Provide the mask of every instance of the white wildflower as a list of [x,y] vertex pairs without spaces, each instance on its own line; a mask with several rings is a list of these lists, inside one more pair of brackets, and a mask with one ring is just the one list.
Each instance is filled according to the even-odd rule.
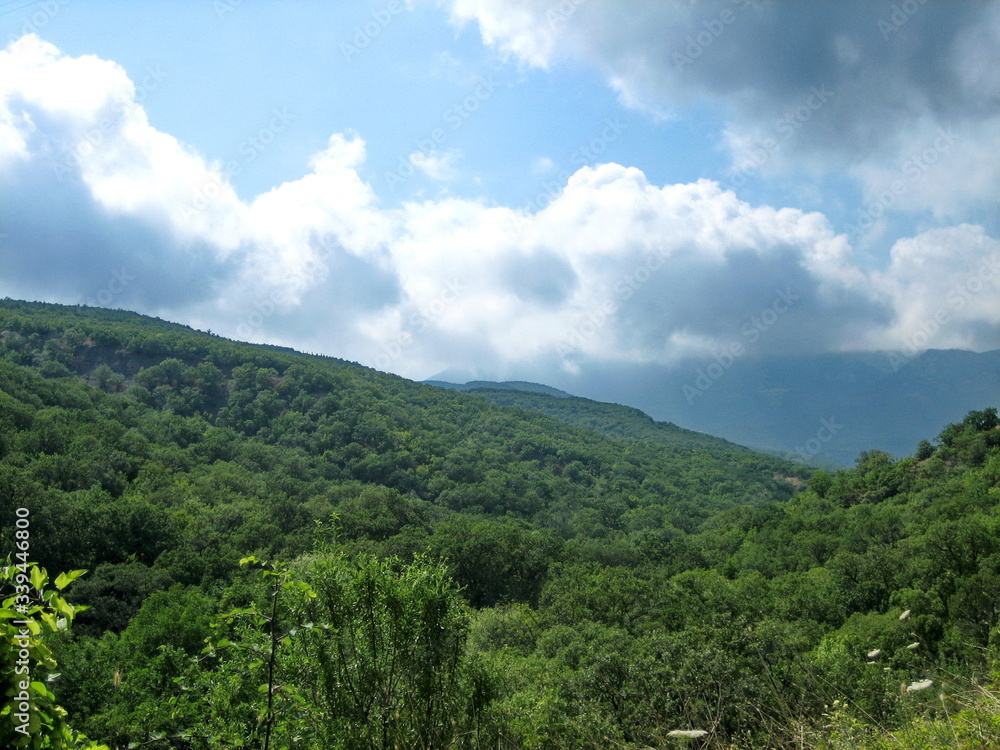
[[905,621],[909,618],[911,614],[911,610],[906,610],[899,616],[899,620],[901,621]]
[[919,641],[911,643],[906,648],[912,650],[917,648],[921,645]]
[[924,679],[926,680],[916,681],[907,686],[906,690],[909,692],[914,692],[924,690],[932,686],[933,685],[933,681],[929,679]]
[[695,730],[673,730],[668,732],[668,736],[674,737],[695,738],[699,738],[708,734],[708,731],[697,729]]
[[868,652],[867,657],[870,659],[874,659],[881,655],[882,651],[880,649],[876,649]]

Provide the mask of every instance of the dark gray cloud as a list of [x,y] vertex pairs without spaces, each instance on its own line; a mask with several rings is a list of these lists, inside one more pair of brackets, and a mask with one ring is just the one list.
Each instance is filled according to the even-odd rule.
[[571,265],[564,259],[550,252],[541,251],[530,254],[513,256],[505,261],[501,279],[513,293],[526,302],[551,307],[556,307],[566,302],[577,285],[578,279]]
[[695,252],[671,259],[648,284],[639,285],[622,303],[616,318],[617,335],[624,345],[667,354],[677,345],[671,338],[677,333],[711,342],[716,349],[738,343],[754,356],[792,351],[824,351],[841,347],[861,332],[888,324],[894,315],[888,301],[875,299],[864,290],[838,285],[834,290],[824,289],[823,279],[802,265],[802,247],[786,246],[764,253],[736,248],[720,262],[707,262]]
[[177,308],[211,299],[219,293],[219,286],[236,272],[234,262],[220,259],[215,248],[206,242],[178,243],[167,229],[146,217],[111,214],[97,202],[76,171],[59,176],[45,160],[37,158],[17,164],[0,175],[0,230],[7,236],[0,241],[0,282],[8,293],[39,298],[58,298],[64,301],[151,310]]
[[[690,3],[668,3],[657,0],[623,0],[613,3],[581,3],[571,18],[554,30],[556,41],[551,56],[573,55],[601,65],[621,90],[667,107],[683,96],[704,95],[725,97],[750,118],[780,117],[814,86],[826,84],[842,94],[831,107],[841,125],[850,123],[847,133],[831,125],[830,132],[853,140],[854,134],[890,124],[903,125],[924,110],[947,119],[994,116],[1000,106],[996,81],[974,81],[962,63],[979,52],[997,51],[997,4],[983,0],[907,0],[901,3],[884,0],[700,0]],[[482,2],[480,6],[525,5],[512,2]],[[488,25],[490,16],[483,14],[479,21]],[[545,14],[541,3],[533,12]]]
[[536,66],[570,58],[597,67],[628,104],[668,115],[692,103],[708,100],[722,107],[731,121],[725,135],[737,167],[766,141],[776,146],[756,169],[830,171],[847,168],[873,193],[899,176],[903,163],[932,145],[940,128],[959,133],[963,143],[947,155],[952,166],[933,178],[942,202],[916,190],[894,206],[937,210],[942,203],[967,210],[982,204],[984,189],[1000,186],[1000,159],[992,155],[1000,125],[1000,85],[994,64],[1000,54],[1000,4],[986,0],[733,0],[581,2],[557,24],[547,22],[547,3],[529,4],[514,0],[470,0],[450,3],[457,19],[477,21],[486,41]]

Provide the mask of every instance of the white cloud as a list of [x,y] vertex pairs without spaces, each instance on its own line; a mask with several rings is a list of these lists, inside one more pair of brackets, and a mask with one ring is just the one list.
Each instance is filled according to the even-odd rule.
[[887,270],[874,276],[873,283],[892,302],[896,315],[892,325],[878,333],[878,343],[888,348],[904,348],[916,351],[928,348],[1000,348],[1000,240],[990,237],[979,226],[961,225],[928,231],[914,237],[898,241],[892,248],[891,263]]
[[460,24],[475,20],[479,25],[484,42],[489,45],[495,45],[505,52],[533,66],[548,67],[554,52],[556,40],[553,25],[545,23],[545,14],[548,9],[543,4],[524,0],[452,0],[451,5],[452,19]]
[[[0,53],[4,95],[0,99],[0,126],[13,129],[7,158],[0,158],[0,221],[7,233],[0,293],[73,302],[87,301],[123,269],[130,281],[110,303],[177,319],[240,338],[271,341],[353,359],[412,376],[425,376],[449,366],[501,370],[513,364],[560,360],[571,369],[578,358],[664,363],[746,339],[742,329],[767,310],[782,307],[781,317],[757,343],[754,352],[823,351],[905,344],[922,317],[998,246],[980,227],[965,225],[897,243],[889,268],[871,277],[856,267],[849,242],[820,214],[748,204],[711,181],[658,186],[637,169],[610,163],[578,170],[544,209],[532,212],[452,197],[383,209],[373,188],[360,177],[366,145],[356,134],[333,134],[303,176],[243,202],[227,183],[225,170],[149,124],[121,67],[92,58],[72,58],[30,36]],[[978,347],[997,344],[997,289],[986,286],[953,317],[954,328],[938,341]],[[97,128],[88,153],[64,160],[61,143],[73,148]],[[64,99],[65,79],[75,82],[73,96]],[[951,267],[948,252],[963,260]]]
[[545,156],[536,158],[532,166],[532,171],[534,174],[541,175],[547,174],[553,171],[556,166],[554,161],[551,157]]
[[410,163],[430,178],[439,181],[447,181],[454,180],[458,174],[456,163],[460,157],[459,151],[453,150],[440,152],[433,150],[428,152],[416,151],[408,157]]

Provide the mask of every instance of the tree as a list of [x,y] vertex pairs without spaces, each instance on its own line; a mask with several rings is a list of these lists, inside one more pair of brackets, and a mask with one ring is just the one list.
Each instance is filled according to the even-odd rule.
[[303,624],[294,641],[297,656],[312,667],[304,679],[306,691],[322,709],[322,723],[329,735],[324,739],[336,746],[353,749],[453,747],[468,724],[471,697],[467,689],[464,649],[467,629],[467,614],[456,587],[442,566],[420,561],[395,571],[398,562],[365,556],[352,559],[335,553],[302,561],[300,573],[311,589],[295,606],[295,616]]
[[30,562],[0,567],[0,689],[4,698],[0,714],[0,747],[63,750],[108,750],[106,746],[98,745],[70,727],[65,710],[59,706],[46,678],[53,679],[56,665],[50,646],[51,637],[69,627],[81,607],[73,607],[59,593],[85,571],[79,570],[57,576],[51,589],[47,571]]
[[198,725],[229,746],[269,749],[288,746],[295,737],[299,747],[352,750],[464,748],[491,698],[491,682],[484,669],[468,661],[465,648],[468,614],[455,584],[448,578],[444,567],[421,560],[409,565],[362,555],[353,559],[341,553],[323,553],[286,565],[263,563],[261,573],[267,583],[267,601],[225,614],[197,666],[185,681],[184,693],[201,695],[205,706]]

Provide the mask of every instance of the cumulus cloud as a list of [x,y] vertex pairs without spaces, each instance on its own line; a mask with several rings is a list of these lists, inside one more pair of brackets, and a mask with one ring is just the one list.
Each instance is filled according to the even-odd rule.
[[898,241],[892,248],[890,266],[874,276],[873,283],[892,303],[895,313],[892,324],[878,333],[881,343],[913,352],[929,348],[1000,348],[1000,240],[990,237],[979,226],[962,225],[924,232],[915,237]]
[[159,284],[116,283],[121,300],[154,309],[170,301],[192,300],[209,293],[226,268],[230,252],[240,244],[239,235],[222,228],[213,234],[191,230],[173,220],[178,208],[178,186],[191,179],[195,158],[172,138],[151,128],[134,100],[135,88],[119,65],[89,56],[69,59],[34,36],[26,36],[0,52],[0,121],[8,124],[14,132],[0,139],[6,158],[0,158],[0,182],[5,198],[0,204],[0,222],[5,227],[3,288],[43,297],[46,291],[68,301],[75,294],[90,300],[119,275],[128,281],[159,276]]
[[[310,162],[311,173],[244,203],[227,180],[229,165],[211,162],[149,123],[134,86],[120,65],[91,56],[72,58],[31,34],[0,51],[0,121],[15,130],[0,166],[0,184],[6,196],[0,207],[0,225],[8,236],[3,244],[4,272],[0,287],[5,294],[127,307],[205,322],[207,327],[258,340],[279,317],[303,304],[306,293],[326,295],[323,317],[328,347],[351,346],[356,311],[391,303],[399,294],[395,276],[383,252],[389,226],[374,209],[375,196],[354,170],[364,159],[364,144],[359,138],[338,134]],[[282,113],[275,113],[271,128],[282,128]]]
[[[519,210],[470,199],[446,198],[383,208],[373,187],[359,176],[366,157],[364,140],[355,133],[334,134],[298,178],[245,201],[228,185],[227,170],[150,125],[122,68],[93,57],[71,58],[31,35],[0,52],[0,132],[0,168],[1,294],[125,307],[169,317],[244,340],[269,341],[336,355],[412,376],[426,376],[451,365],[500,372],[519,364],[555,362],[571,370],[582,361],[669,363],[743,342],[757,354],[906,346],[921,322],[997,253],[998,242],[977,226],[962,225],[898,242],[888,266],[874,275],[859,268],[847,237],[834,231],[823,214],[748,204],[713,181],[656,186],[640,170],[612,163],[582,168],[538,211]],[[998,344],[997,289],[984,277],[975,296],[953,311],[948,332],[929,342],[979,347]],[[947,253],[957,253],[963,262],[953,266]]]

